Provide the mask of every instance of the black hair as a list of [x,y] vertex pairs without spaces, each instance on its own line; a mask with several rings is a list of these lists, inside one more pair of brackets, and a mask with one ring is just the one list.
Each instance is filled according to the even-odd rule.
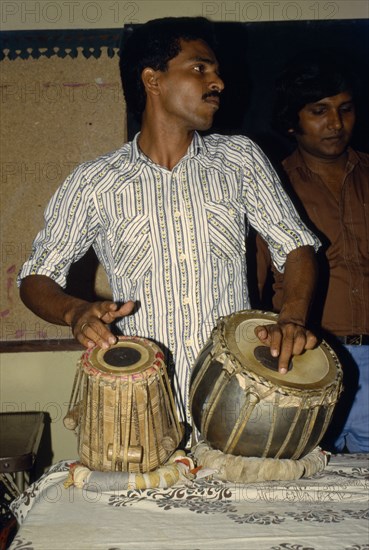
[[144,110],[146,102],[146,93],[142,82],[141,75],[144,68],[149,67],[155,70],[165,71],[170,60],[177,56],[181,49],[180,40],[203,40],[215,52],[216,44],[213,24],[204,17],[169,17],[153,20],[124,32],[120,48],[120,73],[123,89],[128,110],[140,118]]
[[357,94],[358,82],[355,73],[350,65],[338,52],[310,51],[298,56],[282,71],[276,81],[276,96],[274,108],[274,126],[285,135],[291,129],[298,130],[299,122],[299,111],[307,104],[316,102],[324,98],[333,96],[346,91],[351,93],[354,101]]

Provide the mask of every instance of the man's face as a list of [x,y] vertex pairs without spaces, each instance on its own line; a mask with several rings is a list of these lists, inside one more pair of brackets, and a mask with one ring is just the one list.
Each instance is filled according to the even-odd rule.
[[325,159],[332,159],[337,158],[345,152],[351,138],[355,122],[355,109],[351,93],[347,92],[342,92],[337,95],[324,98],[314,103],[310,103],[304,106],[299,112],[299,126],[294,135],[297,141],[299,148],[313,156]]
[[178,126],[189,131],[209,129],[212,125],[214,114],[218,110],[220,101],[219,96],[224,87],[223,82],[219,75],[219,69],[217,61],[213,52],[206,43],[201,40],[185,41],[181,40],[181,50],[177,56],[169,61],[166,71],[159,71],[160,101],[160,107],[166,119],[170,121],[174,128]]

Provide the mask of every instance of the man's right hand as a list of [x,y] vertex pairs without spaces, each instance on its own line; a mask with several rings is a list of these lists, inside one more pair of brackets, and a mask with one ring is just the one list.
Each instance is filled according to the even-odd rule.
[[132,313],[135,305],[133,301],[128,301],[120,306],[111,301],[105,301],[89,302],[69,295],[52,279],[43,275],[31,275],[24,278],[21,283],[20,290],[21,299],[30,310],[43,319],[51,323],[70,326],[76,339],[87,348],[97,345],[102,348],[106,348],[115,343],[117,339],[110,330],[108,325],[118,318],[126,316]]
[[116,343],[117,338],[109,329],[108,325],[118,318],[126,316],[132,313],[135,305],[133,301],[128,301],[119,307],[114,302],[108,301],[79,304],[72,312],[66,315],[66,319],[71,318],[68,322],[71,326],[74,337],[84,346],[88,348],[96,345],[104,349]]

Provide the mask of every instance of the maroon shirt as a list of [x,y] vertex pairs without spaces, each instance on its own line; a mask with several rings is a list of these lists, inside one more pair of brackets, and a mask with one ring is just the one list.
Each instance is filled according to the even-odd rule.
[[[369,334],[369,155],[357,152],[350,148],[344,180],[339,201],[329,190],[318,175],[308,168],[298,150],[283,161],[283,166],[292,186],[291,193],[294,202],[302,217],[321,240],[323,245],[318,253],[319,265],[319,278],[311,317],[313,322],[318,323],[325,329],[336,335]],[[265,243],[258,238],[258,270],[259,288],[262,284],[270,261]],[[275,279],[273,304],[278,312],[282,303],[282,285],[283,275],[274,271]]]

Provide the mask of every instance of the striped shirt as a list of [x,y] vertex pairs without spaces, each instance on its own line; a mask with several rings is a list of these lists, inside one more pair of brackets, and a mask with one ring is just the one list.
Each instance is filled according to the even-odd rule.
[[247,137],[214,135],[201,137],[196,132],[187,153],[171,171],[154,163],[141,152],[135,139],[116,151],[81,165],[69,176],[50,201],[45,213],[45,226],[35,239],[32,254],[21,270],[20,279],[31,274],[47,275],[64,287],[70,265],[83,256],[92,245],[109,278],[114,300],[120,302],[132,300],[140,303],[135,313],[118,321],[117,326],[123,334],[141,336],[159,342],[167,354],[167,366],[174,365],[174,386],[180,418],[190,420],[188,398],[191,369],[200,350],[209,337],[218,317],[250,307],[247,284],[245,239],[249,222],[268,242],[274,264],[282,271],[288,253],[298,247],[305,245],[319,246],[319,241],[303,224],[281,186],[278,177],[260,148]]

